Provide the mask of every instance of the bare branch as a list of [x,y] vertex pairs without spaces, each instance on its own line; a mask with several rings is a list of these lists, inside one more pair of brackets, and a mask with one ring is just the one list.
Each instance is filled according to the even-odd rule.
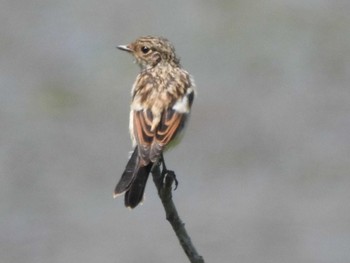
[[165,210],[166,218],[168,220],[172,227],[184,251],[189,259],[193,263],[204,263],[204,259],[199,255],[191,241],[191,239],[186,230],[185,225],[180,218],[178,214],[174,203],[172,199],[172,185],[176,180],[174,172],[164,169],[161,173],[159,165],[156,165],[152,170],[153,180],[157,188],[159,196],[162,202],[163,206]]

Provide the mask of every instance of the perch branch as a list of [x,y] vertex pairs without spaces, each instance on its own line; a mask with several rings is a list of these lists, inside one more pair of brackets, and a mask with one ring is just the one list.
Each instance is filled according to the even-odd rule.
[[204,259],[199,255],[191,241],[191,239],[186,230],[185,225],[180,218],[174,203],[172,199],[172,185],[175,180],[175,186],[177,186],[177,181],[174,172],[166,169],[165,165],[162,159],[163,168],[161,173],[160,169],[160,165],[155,165],[152,170],[153,180],[157,188],[159,196],[162,202],[163,206],[165,210],[166,218],[168,220],[172,227],[184,251],[189,259],[191,263],[204,263]]

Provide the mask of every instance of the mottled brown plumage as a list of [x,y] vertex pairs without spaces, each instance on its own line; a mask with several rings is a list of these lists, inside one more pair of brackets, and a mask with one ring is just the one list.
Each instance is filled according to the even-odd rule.
[[135,57],[136,61],[140,66],[141,70],[136,79],[131,92],[132,98],[130,116],[130,133],[135,149],[117,186],[114,193],[117,196],[125,192],[125,205],[132,208],[142,201],[143,193],[144,189],[151,166],[159,160],[163,151],[179,134],[183,128],[188,117],[194,96],[194,83],[187,71],[181,68],[180,62],[175,53],[175,50],[171,43],[165,38],[148,36],[140,38],[128,45],[124,46],[118,46],[119,49],[129,52]]

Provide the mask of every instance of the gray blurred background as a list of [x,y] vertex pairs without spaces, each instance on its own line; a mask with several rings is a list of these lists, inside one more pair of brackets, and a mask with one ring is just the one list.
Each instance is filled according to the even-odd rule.
[[350,15],[350,2],[346,0],[218,1],[212,3],[201,1],[66,1],[22,1],[1,1],[0,20],[0,263],[28,262],[188,262],[165,216],[152,181],[147,184],[145,204],[132,211],[124,208],[122,198],[113,200],[112,192],[126,163],[130,146],[128,131],[128,117],[131,86],[139,70],[129,55],[114,49],[119,44],[126,44],[142,35],[162,35],[173,42],[185,68],[194,76],[198,89],[191,120],[183,143],[166,155],[168,166],[176,171],[180,184],[174,195],[175,202],[196,247],[208,262],[326,262],[333,263],[350,262]]

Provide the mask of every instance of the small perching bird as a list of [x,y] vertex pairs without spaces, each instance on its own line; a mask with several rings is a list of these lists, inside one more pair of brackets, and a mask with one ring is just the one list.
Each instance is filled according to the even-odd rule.
[[146,183],[153,164],[157,164],[163,156],[162,155],[163,151],[173,142],[178,138],[189,116],[191,107],[194,97],[194,82],[188,72],[181,68],[180,62],[176,55],[173,45],[166,38],[148,36],[141,37],[128,45],[120,45],[118,48],[132,54],[139,65],[141,69],[132,88],[131,96],[132,97],[129,128],[134,150],[128,162],[124,172],[114,191],[114,198],[125,193],[125,207],[135,208],[142,201]]

